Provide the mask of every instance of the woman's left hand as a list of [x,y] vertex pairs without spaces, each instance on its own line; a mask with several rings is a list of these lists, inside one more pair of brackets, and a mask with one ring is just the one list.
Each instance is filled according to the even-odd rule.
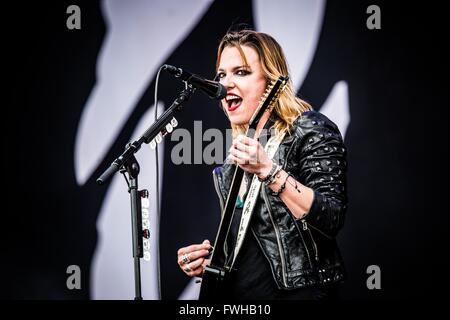
[[229,151],[229,157],[232,162],[238,165],[245,171],[256,174],[259,178],[264,177],[270,172],[272,165],[272,161],[267,155],[262,145],[256,140],[248,137],[244,135],[239,135],[233,140],[232,145]]

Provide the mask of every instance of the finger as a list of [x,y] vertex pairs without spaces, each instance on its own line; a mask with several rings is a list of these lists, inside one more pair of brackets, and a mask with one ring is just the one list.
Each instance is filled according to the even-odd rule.
[[193,269],[191,269],[189,265],[185,265],[187,266],[182,266],[181,268],[183,272],[190,276],[192,276]]
[[258,154],[259,150],[258,151],[259,144],[250,146],[248,145],[243,144],[242,142],[238,142],[234,147],[234,149],[242,151],[246,153],[251,157],[256,158]]
[[210,265],[211,261],[211,259],[205,259],[202,265],[203,267],[208,266]]
[[244,160],[239,163],[248,164],[254,164],[252,165],[258,164],[258,162],[260,158],[255,147],[250,147],[246,146],[246,151],[241,151],[237,149],[233,148],[230,149],[230,153],[234,155],[237,158],[242,160]]
[[201,277],[204,271],[204,268],[205,267],[201,266],[200,267],[192,271],[190,275],[193,277]]
[[229,154],[228,158],[230,162],[241,167],[244,170],[249,171],[247,170],[251,169],[246,166],[250,163],[250,161],[243,159],[245,160],[236,157],[231,154]]
[[241,151],[233,148],[233,149],[230,150],[230,153],[234,156],[239,159],[247,160],[251,159],[250,158],[249,154],[244,151]]
[[178,256],[181,256],[186,253],[190,253],[190,252],[204,249],[208,250],[211,245],[209,244],[195,244],[197,245],[192,245],[185,247],[179,249],[177,253]]
[[180,267],[184,267],[183,266],[188,264],[194,259],[190,258],[192,257],[192,253],[189,254],[187,253],[180,256],[178,256],[178,263]]
[[244,135],[238,135],[237,139],[236,140],[241,143],[245,145],[252,146],[253,146],[258,143],[256,140],[251,138]]
[[181,267],[182,269],[185,264],[184,260],[183,259],[183,258],[178,257],[178,258],[177,262],[180,267]]
[[209,253],[213,252],[214,248],[214,246],[210,244],[210,241],[206,239],[206,240],[203,241],[203,244],[209,244],[210,246],[208,250]]
[[188,254],[187,255],[187,263],[186,260],[185,262],[184,255],[178,260],[178,264],[181,266],[188,264],[195,261],[200,258],[207,256],[209,254],[209,250],[203,249],[201,250],[195,251]]
[[189,262],[189,267],[193,270],[197,269],[198,267],[202,266],[203,263],[205,259],[204,258],[200,258],[196,260],[191,262],[190,264]]
[[243,143],[241,141],[237,141],[232,147],[233,147],[238,150],[247,152],[247,153],[251,151],[254,147]]
[[241,166],[246,166],[244,165],[248,164],[248,160],[241,159],[234,156],[235,155],[230,154],[229,157],[229,158],[232,162]]
[[[199,273],[197,269],[203,269],[202,265],[205,259],[201,258],[200,258],[182,267],[183,271],[188,275],[190,276],[194,276],[195,274]],[[200,274],[202,271],[203,270],[200,270]]]

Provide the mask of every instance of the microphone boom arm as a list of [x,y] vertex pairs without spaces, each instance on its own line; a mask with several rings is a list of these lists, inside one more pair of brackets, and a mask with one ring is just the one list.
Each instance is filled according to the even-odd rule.
[[192,86],[188,85],[186,89],[181,92],[176,100],[172,104],[157,120],[151,127],[147,129],[139,139],[129,144],[121,155],[112,162],[110,166],[106,169],[96,181],[99,185],[103,185],[115,172],[119,171],[126,162],[140,149],[142,144],[144,143],[148,144],[169,124],[174,116],[175,112],[178,112],[182,110],[182,104],[187,101],[195,90]]

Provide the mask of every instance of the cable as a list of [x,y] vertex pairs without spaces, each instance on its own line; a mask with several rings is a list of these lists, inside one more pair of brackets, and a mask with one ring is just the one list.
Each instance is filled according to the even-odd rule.
[[[155,156],[156,178],[156,189],[155,193],[156,201],[156,213],[158,221],[158,228],[160,229],[161,222],[160,217],[160,207],[159,184],[159,163],[158,148],[158,144],[156,144],[155,151]],[[159,242],[160,234],[159,229],[158,231],[157,260],[157,268],[158,290],[159,297],[162,301],[161,285],[160,262],[160,240]],[[158,108],[157,101],[158,86],[160,73],[163,68],[162,65],[158,71],[155,82],[154,106],[154,122],[156,122],[158,118]]]

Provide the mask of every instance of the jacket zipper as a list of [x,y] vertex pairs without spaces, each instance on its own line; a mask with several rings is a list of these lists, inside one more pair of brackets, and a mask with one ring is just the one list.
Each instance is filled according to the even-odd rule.
[[[308,231],[313,244],[315,253],[315,258],[317,262],[318,260],[318,251],[317,246],[313,238],[310,230],[309,230],[307,222],[304,219],[300,221],[302,221],[303,229],[305,232],[306,230]],[[285,170],[286,163],[287,163],[291,152],[296,141],[296,139],[294,139],[288,151],[286,158],[285,163],[283,167],[283,170]],[[307,252],[309,258],[309,251],[307,247],[305,246]]]
[[314,248],[316,262],[317,261],[319,260],[318,253],[318,249],[315,241],[312,235],[311,231],[308,227],[308,224],[306,220],[304,219],[302,219],[301,222],[302,222],[303,230],[308,232],[311,240],[313,244]]
[[286,288],[287,287],[288,287],[287,283],[286,266],[285,257],[283,252],[281,248],[282,248],[281,243],[281,237],[279,233],[279,231],[276,227],[273,219],[272,214],[271,208],[269,202],[267,198],[266,190],[263,187],[263,197],[265,202],[268,209],[269,215],[270,218],[276,234],[277,239],[277,243],[280,255],[282,267],[282,272],[283,282]]

